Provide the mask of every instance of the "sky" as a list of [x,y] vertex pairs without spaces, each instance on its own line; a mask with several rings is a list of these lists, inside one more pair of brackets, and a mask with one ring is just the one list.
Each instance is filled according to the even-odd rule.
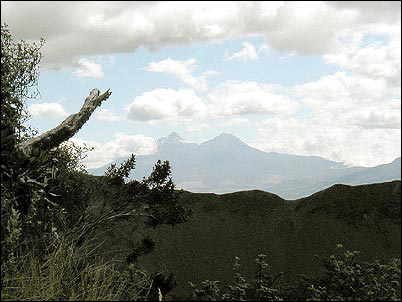
[[157,152],[157,139],[176,131],[188,142],[202,143],[223,133],[233,134],[249,145],[263,151],[302,155],[313,155],[355,166],[373,166],[390,162],[401,155],[401,1],[293,1],[235,2],[145,1],[125,2],[1,1],[1,22],[7,24],[14,39],[32,42],[45,38],[38,86],[41,96],[26,103],[32,118],[27,122],[41,133],[58,125],[70,114],[77,113],[92,89],[97,88],[102,92],[110,88],[112,94],[94,113],[89,120],[71,140],[77,145],[86,145],[94,148],[83,162],[87,168],[94,168],[130,154],[145,155]]

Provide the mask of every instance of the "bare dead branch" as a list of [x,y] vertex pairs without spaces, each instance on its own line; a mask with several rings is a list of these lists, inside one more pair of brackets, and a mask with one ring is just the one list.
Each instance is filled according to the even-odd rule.
[[108,90],[104,93],[100,95],[99,89],[95,88],[90,93],[88,97],[86,98],[82,107],[78,113],[72,114],[65,119],[61,124],[50,130],[38,136],[23,142],[18,146],[26,156],[31,155],[33,150],[37,149],[40,150],[49,150],[58,146],[63,142],[67,140],[80,130],[80,129],[87,121],[97,107],[101,105],[102,101],[107,100],[112,93]]

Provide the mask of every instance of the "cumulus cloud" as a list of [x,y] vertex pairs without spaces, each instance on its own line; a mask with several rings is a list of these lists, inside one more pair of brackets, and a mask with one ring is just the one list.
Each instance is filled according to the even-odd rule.
[[302,54],[319,54],[332,53],[343,46],[339,38],[346,33],[350,34],[371,28],[377,28],[387,25],[400,28],[400,17],[401,5],[399,1],[369,2],[347,2],[343,3],[321,2],[299,2],[295,1],[281,2],[268,1],[256,2],[146,2],[23,2],[11,1],[1,3],[1,20],[9,24],[12,32],[16,37],[28,40],[42,37],[48,40],[44,48],[44,62],[54,66],[63,66],[82,56],[124,52],[131,52],[142,46],[154,49],[169,45],[243,37],[247,35],[258,35],[266,37],[268,44],[274,49],[285,52],[295,51]]
[[211,125],[206,123],[201,123],[197,124],[193,124],[189,126],[187,126],[186,131],[191,133],[192,132],[198,132],[202,131],[211,127]]
[[175,76],[181,81],[186,84],[199,91],[203,91],[207,90],[207,85],[206,80],[207,76],[211,76],[215,75],[214,71],[210,70],[206,72],[202,75],[198,77],[191,76],[191,71],[196,68],[196,59],[190,59],[186,61],[175,60],[169,59],[162,60],[158,62],[152,62],[147,66],[146,70],[153,72],[157,72],[171,74]]
[[400,94],[391,83],[384,79],[380,79],[358,74],[349,74],[345,72],[337,72],[333,74],[324,76],[314,81],[295,86],[290,89],[289,95],[300,103],[302,107],[298,114],[275,116],[266,119],[258,127],[258,139],[253,142],[253,146],[268,151],[305,155],[316,155],[353,165],[373,166],[391,161],[400,155],[401,131],[401,99],[392,97],[396,94]]
[[93,78],[100,78],[104,76],[104,74],[101,65],[93,61],[86,59],[81,59],[76,62],[76,67],[74,71],[73,72],[74,75],[78,77]]
[[358,109],[346,114],[345,119],[349,121],[351,125],[352,124],[360,126],[367,129],[401,129],[401,99],[394,99],[387,102],[383,102],[383,106],[373,106],[365,107]]
[[330,123],[324,124],[317,124],[313,121],[304,120],[295,118],[284,119],[278,118],[270,118],[261,123],[258,129],[258,139],[252,143],[253,146],[262,150],[301,155],[314,155],[337,161],[342,161],[348,164],[353,165],[372,166],[390,162],[400,155],[401,133],[401,129],[368,129],[353,125],[344,127]]
[[222,123],[221,122],[221,126],[225,127],[229,127],[243,125],[249,124],[253,123],[248,119],[243,117],[234,117]]
[[345,72],[336,72],[335,74],[327,75],[320,78],[318,80],[293,87],[294,96],[299,98],[299,102],[303,105],[304,109],[310,111],[310,119],[319,124],[332,124],[340,127],[350,125],[359,125],[368,128],[386,128],[384,127],[398,128],[398,116],[400,118],[400,110],[398,107],[399,100],[394,99],[394,95],[400,95],[400,89],[392,85],[384,79],[375,79],[358,75],[349,75]]
[[65,117],[68,115],[61,104],[53,102],[49,103],[45,102],[46,103],[33,104],[28,107],[28,110],[33,117]]
[[156,89],[148,92],[145,92],[139,96],[135,97],[131,104],[126,108],[128,118],[132,120],[161,123],[175,124],[183,121],[190,120],[194,117],[203,115],[205,110],[205,106],[200,97],[198,97],[192,89],[181,89],[177,90],[171,89]]
[[243,49],[241,51],[233,53],[233,54],[226,59],[230,60],[243,61],[253,60],[258,58],[257,50],[256,49],[251,43],[247,42],[243,42],[242,45],[243,45]]
[[376,79],[384,79],[396,85],[400,86],[401,80],[401,42],[400,29],[398,34],[398,32],[392,34],[388,31],[380,32],[376,35],[386,41],[384,42],[378,42],[378,39],[366,43],[363,35],[359,35],[352,44],[337,53],[323,55],[323,58],[326,63],[337,65],[345,69],[349,69],[356,74]]
[[95,149],[87,153],[87,156],[83,162],[87,168],[95,168],[108,163],[117,158],[128,158],[131,154],[142,155],[149,155],[155,153],[157,149],[157,144],[154,138],[146,136],[142,134],[129,135],[121,132],[116,132],[113,140],[107,142],[102,144],[97,142],[85,140],[81,138],[71,138],[70,141],[79,146],[86,145]]
[[210,115],[215,116],[230,116],[254,114],[287,114],[287,115],[295,113],[298,107],[298,104],[289,98],[284,91],[285,89],[280,86],[255,82],[246,82],[229,80],[221,84],[207,95],[208,103],[208,110]]
[[123,119],[123,118],[116,115],[111,112],[110,110],[106,109],[101,109],[97,111],[96,111],[94,115],[96,119],[103,121],[118,121]]

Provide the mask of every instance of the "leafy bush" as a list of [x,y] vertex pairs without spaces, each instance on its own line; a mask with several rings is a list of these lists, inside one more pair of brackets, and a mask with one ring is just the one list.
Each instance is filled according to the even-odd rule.
[[391,259],[389,263],[380,265],[379,261],[369,262],[363,262],[358,259],[359,251],[346,251],[341,259],[338,259],[333,255],[325,259],[320,259],[322,264],[325,269],[325,275],[318,279],[306,279],[304,288],[307,289],[306,294],[310,300],[323,301],[333,300],[352,301],[393,301],[400,300],[401,264],[401,259]]
[[251,281],[242,276],[239,272],[239,258],[236,257],[234,268],[235,273],[233,285],[229,285],[222,289],[219,281],[203,281],[200,288],[189,282],[193,289],[192,299],[196,301],[396,301],[400,300],[401,264],[401,259],[392,259],[388,264],[380,264],[378,260],[371,263],[357,260],[359,252],[346,251],[338,258],[333,255],[323,259],[318,257],[325,270],[325,274],[318,278],[310,278],[303,276],[297,284],[285,284],[282,273],[271,276],[266,273],[268,265],[264,260],[265,255],[258,255],[256,276]]

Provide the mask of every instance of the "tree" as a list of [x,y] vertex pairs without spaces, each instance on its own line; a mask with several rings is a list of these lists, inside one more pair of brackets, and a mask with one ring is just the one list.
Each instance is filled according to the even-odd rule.
[[22,40],[16,44],[13,40],[6,24],[2,24],[1,27],[1,123],[2,139],[7,135],[15,134],[18,141],[30,136],[29,130],[23,124],[29,117],[26,107],[26,100],[36,97],[39,93],[37,89],[37,83],[39,75],[39,64],[42,57],[40,51],[45,42],[42,38],[38,44],[34,43],[31,45]]
[[[26,251],[50,254],[51,250],[57,250],[61,244],[67,244],[74,248],[92,243],[102,231],[110,231],[119,222],[128,220],[130,224],[142,222],[153,228],[161,224],[173,225],[185,221],[190,212],[178,205],[178,194],[172,181],[169,162],[157,162],[151,175],[141,182],[135,181],[126,182],[126,178],[135,165],[134,154],[118,168],[112,165],[103,178],[92,176],[79,169],[79,161],[84,150],[72,146],[60,145],[75,134],[88,120],[96,108],[112,94],[109,90],[102,94],[96,88],[92,90],[78,113],[72,114],[56,127],[36,137],[28,135],[23,123],[28,117],[25,107],[26,100],[36,95],[29,92],[35,87],[39,73],[38,68],[41,56],[39,51],[45,41],[42,39],[39,46],[34,43],[30,45],[23,41],[17,43],[13,41],[6,25],[2,25],[1,37],[2,97],[1,148],[2,152],[1,191],[2,227],[2,262],[15,259],[17,251]],[[139,251],[137,246],[127,257]],[[153,248],[147,248],[140,253],[149,252]]]
[[73,146],[69,148],[65,146],[59,148],[60,144],[72,137],[83,125],[89,118],[92,113],[111,93],[107,91],[101,96],[98,89],[93,89],[79,112],[71,115],[62,123],[53,129],[37,137],[33,137],[34,132],[23,124],[29,117],[26,107],[27,100],[38,96],[37,83],[39,75],[39,64],[42,57],[40,51],[45,42],[42,38],[39,43],[28,44],[26,41],[14,42],[6,24],[1,27],[1,158],[2,163],[1,178],[2,242],[2,261],[14,256],[14,253],[24,245],[28,245],[33,242],[41,250],[37,243],[42,241],[45,248],[53,245],[48,243],[59,237],[59,232],[65,224],[65,208],[60,205],[60,194],[55,193],[60,186],[59,176],[61,172],[70,173],[78,166],[77,162],[84,150]]
[[[39,74],[39,63],[41,59],[40,48],[44,45],[44,40],[31,45],[22,40],[16,44],[13,40],[6,24],[1,26],[1,164],[1,195],[2,229],[1,235],[2,247],[2,263],[14,254],[24,239],[24,228],[28,228],[29,224],[34,223],[34,218],[47,206],[47,202],[36,205],[37,201],[45,197],[45,189],[55,174],[51,167],[44,164],[47,159],[43,156],[38,161],[24,157],[17,144],[32,136],[32,132],[22,124],[30,117],[26,110],[26,101],[38,95],[36,87]],[[41,227],[48,228],[45,223]]]

